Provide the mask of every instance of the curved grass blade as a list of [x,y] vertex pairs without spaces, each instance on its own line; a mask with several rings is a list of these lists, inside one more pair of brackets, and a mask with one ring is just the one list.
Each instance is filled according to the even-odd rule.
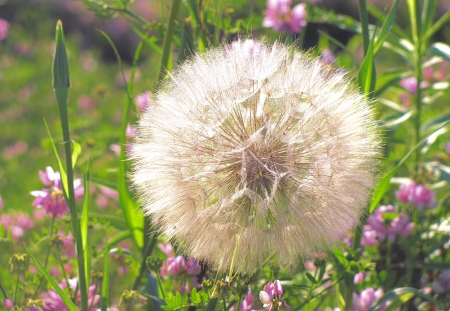
[[405,297],[402,299],[408,300],[412,298],[413,296],[417,296],[423,299],[431,302],[440,308],[438,310],[445,310],[445,308],[441,305],[439,301],[428,295],[421,292],[418,289],[409,287],[405,287],[401,288],[397,288],[392,290],[388,292],[371,308],[367,311],[374,311],[379,310],[380,307],[387,302],[392,301],[398,297]]
[[67,295],[56,282],[53,278],[43,266],[39,261],[32,253],[25,244],[24,246],[27,252],[33,260],[36,265],[38,269],[52,286],[57,293],[65,304],[69,311],[80,311],[77,307]]

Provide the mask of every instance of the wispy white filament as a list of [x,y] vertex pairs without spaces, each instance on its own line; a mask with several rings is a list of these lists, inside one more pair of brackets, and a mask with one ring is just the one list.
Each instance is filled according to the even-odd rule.
[[348,230],[358,222],[368,201],[374,182],[375,168],[379,155],[379,138],[376,124],[366,100],[345,78],[343,73],[282,44],[264,45],[252,40],[247,40],[207,51],[204,55],[197,55],[172,72],[169,80],[158,92],[153,103],[140,120],[138,137],[133,147],[134,171],[133,179],[147,213],[158,219],[163,234],[177,241],[186,254],[207,262],[214,268],[224,271],[229,269],[237,246],[236,270],[251,272],[272,255],[282,265],[295,263],[314,252],[325,250],[341,239]]

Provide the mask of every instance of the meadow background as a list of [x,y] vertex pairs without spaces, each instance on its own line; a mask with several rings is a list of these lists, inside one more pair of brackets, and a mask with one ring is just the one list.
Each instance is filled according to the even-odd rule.
[[[268,25],[267,18],[271,13],[266,0],[201,1],[97,0],[70,1],[62,0],[0,1],[0,263],[1,309],[32,310],[76,310],[75,305],[84,310],[162,310],[232,310],[271,309],[314,310],[380,310],[449,310],[450,284],[450,133],[450,89],[450,5],[446,0],[370,1],[272,1],[293,8],[300,5],[302,10],[277,15],[281,23]],[[165,73],[189,57],[190,53],[235,40],[239,37],[282,41],[308,51],[329,65],[344,70],[373,102],[374,111],[382,127],[384,144],[379,183],[360,226],[330,254],[317,254],[315,259],[282,270],[271,266],[252,276],[238,276],[231,280],[208,269],[207,265],[183,258],[163,237],[153,233],[139,210],[127,178],[126,143],[132,140],[139,115],[151,102],[152,93]],[[59,19],[63,23],[71,81],[68,108],[72,146],[76,154],[75,179],[81,178],[77,203],[80,223],[74,222],[64,202],[61,186],[52,172],[60,171],[53,149],[57,149],[64,164],[65,158],[60,117],[53,87],[52,68],[55,51],[55,25]],[[272,291],[270,304],[264,306],[259,298],[263,290]],[[47,194],[57,203],[50,207],[34,199]],[[37,262],[41,262],[50,273],[44,280]],[[83,254],[76,250],[75,241],[83,244]],[[281,283],[284,292],[272,292]],[[81,232],[78,238],[73,233],[77,226]],[[81,272],[88,281],[77,280]],[[55,142],[48,136],[45,121]],[[80,259],[85,267],[80,270]]]

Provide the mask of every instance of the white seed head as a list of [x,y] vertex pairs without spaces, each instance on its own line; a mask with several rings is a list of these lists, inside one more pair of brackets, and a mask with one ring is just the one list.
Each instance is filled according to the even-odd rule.
[[379,159],[380,141],[376,122],[372,116],[369,104],[361,93],[350,84],[342,71],[338,71],[281,43],[267,45],[251,40],[237,42],[196,55],[169,75],[171,79],[160,88],[151,106],[143,115],[139,125],[139,133],[133,147],[133,179],[143,204],[145,212],[158,219],[162,233],[179,243],[185,254],[207,262],[215,269],[223,271],[229,269],[233,262],[235,271],[251,272],[260,267],[267,258],[275,257],[280,265],[294,264],[316,252],[323,251],[342,239],[349,229],[357,223],[367,204],[375,181],[376,166]]

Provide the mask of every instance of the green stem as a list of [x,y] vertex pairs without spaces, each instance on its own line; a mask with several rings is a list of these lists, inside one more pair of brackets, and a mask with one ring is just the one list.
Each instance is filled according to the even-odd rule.
[[210,300],[209,300],[205,311],[214,311],[218,301],[218,297],[214,297],[216,298],[210,298]]
[[[417,83],[417,87],[415,97],[415,103],[416,113],[414,125],[414,135],[413,142],[412,146],[414,146],[421,140],[420,133],[421,122],[422,104],[422,91],[421,87],[423,71],[422,68],[422,54],[420,40],[418,47],[417,45],[415,71],[415,76]],[[419,169],[420,161],[421,149],[417,148],[415,152],[415,168]]]
[[227,308],[225,298],[223,298],[223,303],[224,311],[227,311]]
[[[58,252],[57,250],[58,257],[57,259],[60,265],[64,279],[66,280],[67,284],[69,284],[69,281],[65,270],[64,267],[62,260],[61,251],[60,247],[58,245]],[[69,291],[72,295],[73,293],[73,291],[69,285],[68,287]]]
[[150,243],[147,243],[144,250],[141,265],[138,276],[136,278],[132,289],[136,291],[141,282],[141,279],[146,267],[146,261],[147,257],[151,255],[153,249],[157,241],[156,234],[153,234]]
[[20,269],[18,269],[16,282],[14,298],[14,305],[18,306],[16,305],[18,305],[17,301],[18,303],[18,293],[19,281],[20,273]]
[[158,82],[160,82],[164,79],[166,69],[167,69],[171,54],[171,50],[173,35],[175,28],[175,24],[179,9],[181,4],[181,0],[173,0],[172,8],[171,12],[168,26],[164,42],[163,54],[158,78]]
[[[41,277],[39,284],[34,293],[32,297],[34,300],[39,290],[42,285],[45,278],[46,277],[42,276]],[[54,216],[53,216],[50,229],[50,243],[53,237],[54,226],[56,217]],[[47,250],[45,259],[44,264],[44,268],[46,269],[48,264],[51,247],[48,247]]]
[[160,275],[160,273],[158,272],[156,272],[157,279],[160,290],[164,300],[166,299],[165,294],[165,293],[164,289],[162,285],[162,281]]
[[9,299],[8,298],[7,294],[3,287],[1,283],[0,284],[0,289],[5,299]]

